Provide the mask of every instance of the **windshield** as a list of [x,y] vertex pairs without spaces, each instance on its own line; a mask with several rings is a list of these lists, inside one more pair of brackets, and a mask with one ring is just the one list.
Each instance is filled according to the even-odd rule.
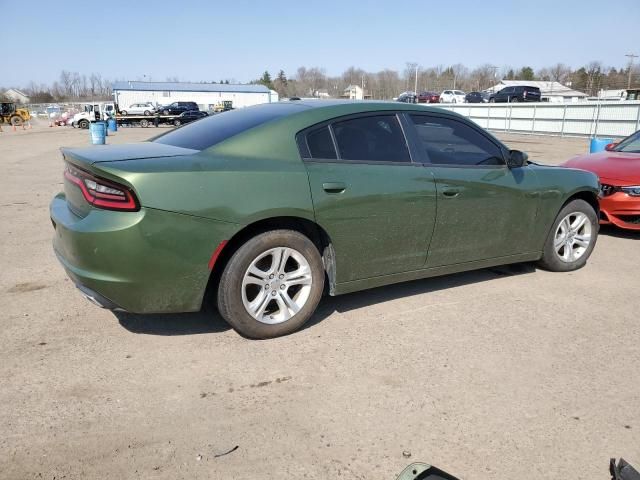
[[300,108],[294,104],[275,103],[255,106],[216,114],[167,133],[155,139],[153,142],[197,150],[203,150],[231,137],[262,124],[291,113]]
[[618,152],[635,153],[640,153],[640,130],[634,134],[620,142],[613,150]]

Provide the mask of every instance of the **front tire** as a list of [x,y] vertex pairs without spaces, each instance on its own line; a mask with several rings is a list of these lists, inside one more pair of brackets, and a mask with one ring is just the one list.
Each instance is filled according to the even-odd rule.
[[307,237],[298,232],[290,230],[274,230],[256,236],[240,247],[233,255],[223,271],[218,288],[217,304],[220,314],[235,330],[245,337],[257,339],[273,338],[294,332],[307,322],[314,312],[323,293],[325,275],[321,257],[317,248]]
[[121,115],[125,116],[129,113],[125,110],[124,110],[120,112],[121,114]]
[[151,114],[152,113],[148,110],[145,110],[144,113],[145,116],[150,116]]
[[575,270],[584,267],[596,244],[599,228],[599,223],[597,214],[593,207],[584,200],[576,199],[565,205],[556,218],[544,246],[542,259],[538,262],[540,267],[550,271],[559,272],[566,272]]
[[88,129],[89,127],[90,122],[87,120],[80,120],[78,123],[79,128],[84,129]]
[[12,126],[21,126],[23,123],[23,119],[19,116],[16,115],[16,116],[11,117],[10,122]]

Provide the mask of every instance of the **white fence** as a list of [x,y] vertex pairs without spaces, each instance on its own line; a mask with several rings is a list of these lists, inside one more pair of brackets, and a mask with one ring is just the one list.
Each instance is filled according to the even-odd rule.
[[572,136],[600,136],[625,137],[640,129],[640,101],[626,101],[622,102],[592,102],[559,104],[543,103],[479,104],[440,104],[439,106],[467,117],[482,127],[492,130],[520,133]]

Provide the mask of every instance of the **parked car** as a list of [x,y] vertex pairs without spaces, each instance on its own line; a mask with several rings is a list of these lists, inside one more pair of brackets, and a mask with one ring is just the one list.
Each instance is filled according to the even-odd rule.
[[440,100],[439,98],[440,103],[465,103],[465,92],[458,90],[444,90],[440,95]]
[[541,101],[541,92],[538,87],[528,86],[509,86],[490,96],[489,101],[492,103],[509,102],[507,103],[526,102],[537,102]]
[[194,102],[174,102],[168,105],[159,107],[158,110],[162,115],[178,115],[184,112],[188,111],[199,110],[198,105]]
[[398,96],[396,100],[399,102],[408,103],[417,103],[417,97],[415,93],[416,92],[403,92]]
[[148,102],[146,103],[138,103],[130,105],[129,107],[120,111],[120,115],[142,115],[149,116],[153,114],[156,110],[153,104]]
[[207,112],[193,110],[191,111],[187,111],[180,114],[173,122],[174,126],[178,126],[192,122],[208,116]]
[[210,116],[144,143],[83,148],[63,148],[64,191],[53,198],[50,208],[56,254],[74,283],[94,304],[137,313],[198,311],[211,294],[221,315],[240,333],[251,338],[274,337],[296,331],[312,316],[323,294],[326,279],[329,296],[395,283],[508,263],[536,261],[547,270],[567,272],[584,266],[596,243],[598,179],[592,172],[530,164],[525,153],[509,149],[489,133],[462,116],[433,107],[391,102],[302,101],[258,105]]
[[601,190],[599,199],[600,211],[600,224],[612,224],[618,227],[631,230],[640,230],[640,131],[639,131],[617,143],[608,144],[605,151],[576,157],[571,159],[563,164],[564,166],[586,170],[594,173],[600,177]]
[[474,91],[469,93],[465,95],[465,102],[470,103],[486,103],[488,100],[488,96],[483,92]]
[[437,93],[433,92],[426,91],[424,92],[420,92],[418,95],[418,103],[439,103],[440,96]]

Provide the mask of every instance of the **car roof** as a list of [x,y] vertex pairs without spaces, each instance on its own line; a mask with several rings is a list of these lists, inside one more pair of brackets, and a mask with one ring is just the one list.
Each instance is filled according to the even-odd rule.
[[301,100],[294,103],[288,102],[277,102],[287,106],[298,106],[307,109],[312,109],[317,110],[324,109],[331,110],[333,109],[338,110],[347,109],[356,113],[381,110],[429,110],[443,112],[439,107],[417,106],[417,104],[402,104],[394,101],[344,100]]

